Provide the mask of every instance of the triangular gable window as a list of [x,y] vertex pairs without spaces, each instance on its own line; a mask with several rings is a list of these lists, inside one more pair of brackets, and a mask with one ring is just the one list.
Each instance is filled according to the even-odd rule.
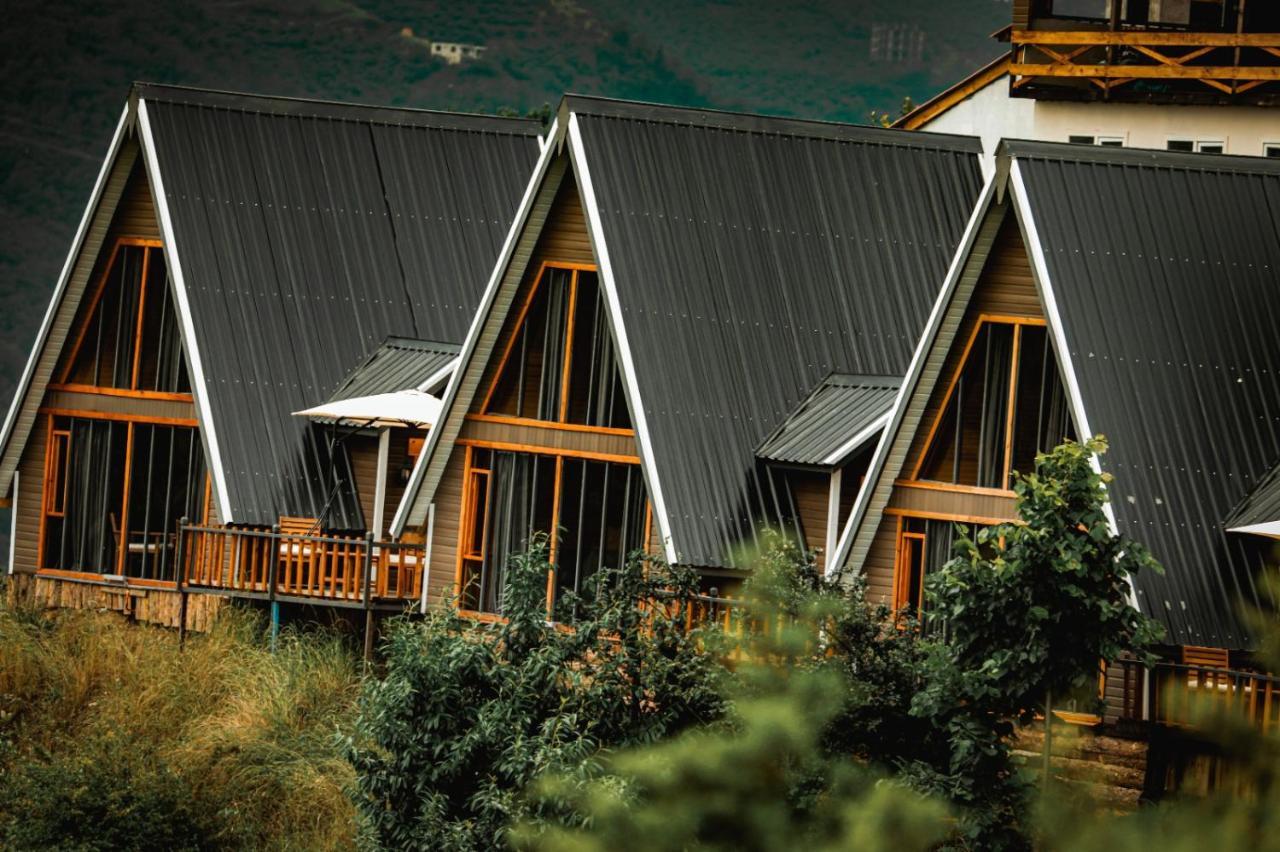
[[982,322],[968,342],[960,371],[952,378],[943,412],[936,422],[915,479],[1002,490],[1010,488],[1012,471],[1030,472],[1036,455],[1076,436],[1046,326],[1035,322]]
[[509,342],[483,408],[485,414],[581,425],[590,427],[628,429],[632,426],[598,276],[595,270],[548,266],[542,272],[517,320],[517,329]]
[[191,393],[174,304],[162,250],[157,244],[138,241],[120,241],[112,252],[106,272],[92,295],[85,318],[78,327],[76,339],[60,380],[68,384],[150,392]]

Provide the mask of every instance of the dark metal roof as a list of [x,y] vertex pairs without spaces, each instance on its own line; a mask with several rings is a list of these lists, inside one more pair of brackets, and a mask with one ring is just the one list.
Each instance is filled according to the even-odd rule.
[[1225,520],[1225,526],[1230,529],[1268,524],[1280,524],[1280,464],[1278,464],[1250,491]]
[[728,565],[732,551],[764,524],[779,523],[778,501],[756,462],[755,448],[785,421],[815,384],[833,371],[902,376],[981,186],[977,141],[909,132],[571,98],[565,104],[577,117],[645,413],[651,449],[677,561],[704,566]]
[[[759,458],[774,462],[809,465],[836,465],[857,447],[847,445],[856,436],[866,434],[891,410],[902,380],[898,377],[884,377],[832,374],[822,381],[788,418],[755,452]],[[843,458],[832,459],[839,452]]]
[[1141,607],[1165,624],[1170,643],[1245,648],[1255,641],[1237,609],[1266,593],[1254,580],[1265,553],[1265,539],[1225,532],[1233,509],[1266,476],[1280,456],[1280,302],[1280,167],[1259,159],[1090,149],[1080,146],[1011,143],[1025,186],[1091,431],[1106,435],[1112,447],[1101,463],[1115,478],[1111,502],[1121,531],[1146,543],[1165,568],[1164,576],[1143,576],[1136,589]]
[[[538,153],[538,125],[533,122],[206,92],[144,85],[135,90],[146,105],[190,306],[234,522],[270,524],[283,514],[314,516],[327,504],[334,470],[323,435],[290,413],[322,401],[361,359],[390,334],[455,343],[463,340]],[[325,520],[330,527],[363,528],[359,505],[350,488],[343,488]]]
[[356,369],[352,371],[327,400],[329,402],[417,388],[454,362],[461,346],[394,336],[388,338],[367,357]]

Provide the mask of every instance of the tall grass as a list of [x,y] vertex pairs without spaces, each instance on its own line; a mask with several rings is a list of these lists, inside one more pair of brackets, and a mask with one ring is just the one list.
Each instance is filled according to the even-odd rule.
[[[126,624],[118,615],[77,611],[40,613],[0,607],[0,847],[38,846],[56,840],[61,848],[110,848],[124,842],[139,848],[345,849],[354,846],[355,816],[347,794],[354,772],[341,755],[337,736],[352,722],[359,685],[359,665],[339,637],[324,633],[285,633],[273,655],[262,640],[260,620],[243,611],[225,610],[211,633],[191,636],[181,651],[172,630]],[[79,835],[78,823],[98,822]]]

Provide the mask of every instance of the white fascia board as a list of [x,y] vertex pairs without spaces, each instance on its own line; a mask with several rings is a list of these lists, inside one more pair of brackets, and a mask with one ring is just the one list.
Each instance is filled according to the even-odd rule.
[[177,244],[148,115],[146,99],[140,99],[136,102],[141,146],[153,200],[155,204],[163,240],[163,248],[178,310],[188,365],[192,375],[192,391],[202,438],[209,454],[209,465],[215,497],[218,501],[220,521],[224,524],[233,522],[234,518],[231,508],[225,473],[209,401],[203,365],[195,332]]
[[443,397],[440,421],[429,431],[425,445],[416,462],[391,524],[389,535],[392,540],[398,539],[410,523],[422,523],[426,521],[427,507],[417,507],[418,496],[429,461],[436,451],[443,431],[442,424],[453,416],[454,402],[458,393],[460,381],[472,359],[479,336],[505,274],[538,192],[542,185],[546,172],[556,153],[551,142],[557,135],[557,122],[553,121],[542,145],[540,156],[517,209],[517,213],[505,239],[479,306],[473,317],[461,351]]
[[[1015,210],[1032,264],[1033,275],[1042,300],[1060,371],[1065,383],[1077,430],[1082,440],[1086,440],[1093,435],[1088,419],[1077,375],[1065,335],[1065,329],[1060,315],[1033,213],[1017,157],[1012,158],[1009,182]],[[1111,503],[1107,501],[1102,508],[1112,534],[1117,535],[1119,529]],[[1127,579],[1130,590],[1130,604],[1138,610],[1136,588],[1131,575]],[[1090,465],[1097,474],[1102,474],[1099,456],[1094,455],[1090,457]]]
[[1280,537],[1280,521],[1275,521],[1239,527],[1228,528],[1227,532],[1259,535],[1273,537]]
[[995,195],[997,181],[994,175],[987,178],[952,260],[942,286],[911,360],[907,373],[899,389],[886,426],[882,432],[875,452],[833,556],[829,557],[824,573],[830,578],[837,573],[847,557],[860,522],[868,510],[870,500],[887,460],[888,453],[900,427],[907,403],[917,383],[924,364],[968,259],[978,232]]
[[822,463],[827,466],[834,466],[839,465],[850,455],[862,447],[884,429],[891,417],[893,411],[888,411],[854,436],[825,458]]
[[417,390],[426,393],[431,393],[431,389],[437,387],[451,377],[458,365],[458,359],[454,358],[447,364],[429,377],[417,387]]
[[571,160],[574,166],[586,214],[589,237],[599,266],[599,277],[610,313],[625,386],[630,403],[633,422],[655,516],[663,542],[665,559],[675,565],[677,557],[660,483],[631,351],[595,194],[576,114],[570,113],[568,127]]
[[[45,346],[53,322],[65,293],[73,267],[79,254],[91,220],[98,206],[105,184],[115,162],[128,125],[129,110],[127,104],[121,114],[104,159],[60,274],[31,351],[12,400],[0,434],[0,455],[8,452],[13,430],[31,383],[37,364]],[[0,483],[0,496],[7,492],[9,483]]]
[[9,557],[7,573],[11,575],[15,573],[15,564],[18,506],[20,483],[20,471],[15,470],[12,490],[13,498],[10,510],[10,519],[11,525],[9,543]]

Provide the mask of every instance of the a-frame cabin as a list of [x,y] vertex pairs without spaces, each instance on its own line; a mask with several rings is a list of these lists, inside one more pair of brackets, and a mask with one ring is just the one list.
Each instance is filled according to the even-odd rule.
[[[502,567],[536,530],[550,533],[555,576],[548,579],[549,610],[567,587],[582,591],[593,574],[639,548],[703,572],[707,590],[726,591],[742,577],[738,555],[767,526],[791,531],[822,558],[848,508],[903,371],[980,187],[975,140],[568,96],[560,106],[553,129],[465,345],[438,424],[420,458],[393,530],[421,533],[429,541],[430,596],[487,615],[501,613]],[[854,413],[868,429],[857,441],[843,430]]]
[[[1088,148],[1049,143],[1003,142],[995,177],[977,208],[925,331],[833,563],[866,579],[873,598],[898,607],[921,607],[923,578],[948,560],[956,522],[977,527],[1016,519],[1010,472],[1031,470],[1035,454],[1069,438],[1102,433],[1111,444],[1099,467],[1114,476],[1107,513],[1113,528],[1147,545],[1166,571],[1138,579],[1133,602],[1165,627],[1166,678],[1204,685],[1209,675],[1179,674],[1179,664],[1248,670],[1259,638],[1243,610],[1276,605],[1261,571],[1277,562],[1273,540],[1250,533],[1276,503],[1268,475],[1280,457],[1280,301],[1275,296],[1280,257],[1280,166],[1263,159]],[[1112,714],[1161,718],[1160,691],[1135,667],[1107,679]],[[1232,674],[1234,688],[1273,724],[1272,679]],[[1211,681],[1227,690],[1226,674]]]
[[[402,607],[418,596],[421,574],[413,553],[368,547],[368,537],[384,538],[383,507],[396,505],[426,422],[312,422],[293,413],[360,394],[442,390],[540,148],[536,122],[233,94],[138,84],[129,97],[0,436],[0,490],[14,505],[10,589],[53,605],[110,605],[143,619],[176,623],[180,589],[266,598]],[[198,624],[217,605],[216,596],[200,596],[188,619]]]

